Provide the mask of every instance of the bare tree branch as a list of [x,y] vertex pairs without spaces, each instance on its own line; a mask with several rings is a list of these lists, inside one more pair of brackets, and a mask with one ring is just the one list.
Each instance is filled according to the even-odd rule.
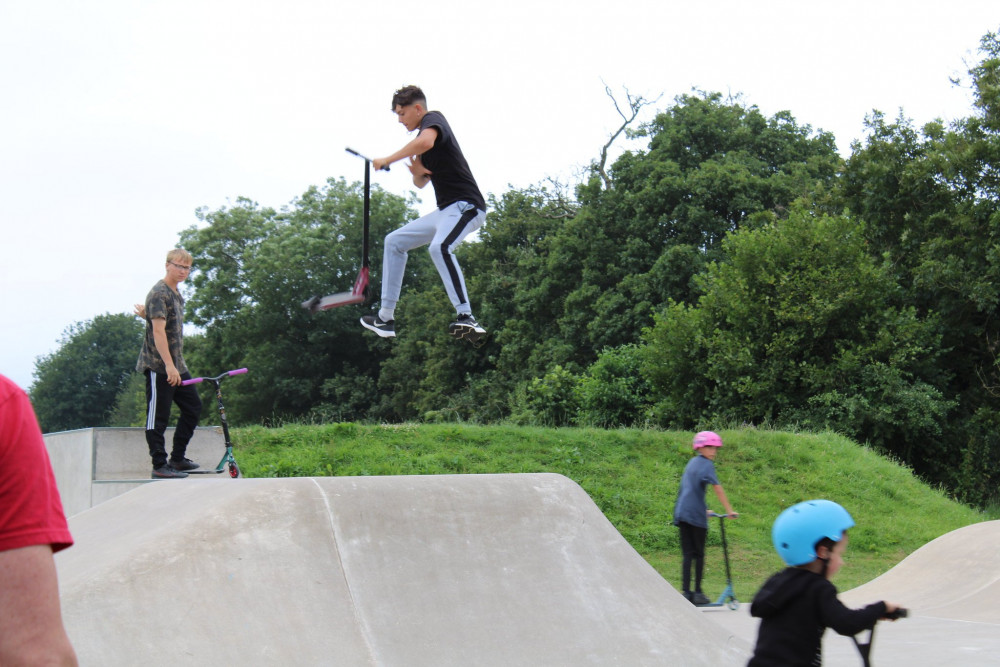
[[623,87],[628,105],[627,113],[622,107],[609,86],[605,83],[605,92],[611,100],[616,110],[623,120],[622,124],[611,136],[601,149],[599,162],[595,165],[595,169],[602,179],[605,189],[610,189],[611,181],[606,170],[609,150],[614,142],[636,119],[644,107],[654,104],[661,98],[662,94],[654,100],[648,100],[641,95],[633,96],[627,88]]
[[543,213],[543,217],[555,219],[571,218],[576,215],[579,210],[579,205],[567,192],[569,188],[563,183],[550,177],[547,179],[552,187],[554,196],[548,200],[551,210]]

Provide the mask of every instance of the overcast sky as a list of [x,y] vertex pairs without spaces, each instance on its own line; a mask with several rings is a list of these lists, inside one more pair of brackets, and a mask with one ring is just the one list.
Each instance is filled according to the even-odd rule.
[[[981,36],[1000,27],[1000,4],[994,0],[737,1],[659,0],[618,2],[517,0],[495,3],[380,0],[2,0],[0,14],[0,222],[2,226],[0,372],[28,389],[37,358],[54,352],[66,327],[105,313],[128,312],[162,276],[165,253],[196,220],[195,208],[219,209],[242,196],[278,209],[329,177],[361,180],[363,165],[343,151],[347,145],[375,157],[395,151],[409,139],[389,109],[392,91],[410,82],[424,87],[430,107],[446,113],[485,194],[534,185],[550,176],[570,181],[593,158],[621,121],[605,92],[605,82],[623,99],[624,89],[651,99],[662,95],[657,110],[694,88],[742,95],[768,115],[788,109],[800,123],[834,133],[842,154],[863,134],[864,117],[875,108],[894,118],[900,109],[916,123],[969,116],[970,93],[948,81],[974,63]],[[373,179],[389,191],[405,195],[413,189],[403,166]],[[434,202],[430,189],[422,193],[421,212]]]

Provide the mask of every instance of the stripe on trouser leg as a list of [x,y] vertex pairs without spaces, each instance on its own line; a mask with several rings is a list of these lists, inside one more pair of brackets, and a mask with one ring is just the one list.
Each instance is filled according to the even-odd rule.
[[450,247],[461,235],[470,222],[478,216],[478,209],[473,206],[464,211],[453,229],[440,245],[442,260],[446,267],[459,303],[463,304],[467,303],[461,273]]
[[154,430],[155,426],[157,394],[157,383],[156,374],[153,370],[149,372],[150,394],[150,399],[147,408],[147,420],[145,428],[147,430]]

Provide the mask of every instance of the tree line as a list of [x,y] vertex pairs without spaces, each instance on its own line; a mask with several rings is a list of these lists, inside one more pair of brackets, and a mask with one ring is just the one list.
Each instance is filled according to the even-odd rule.
[[[227,386],[226,410],[234,424],[345,421],[457,420],[559,425],[646,426],[692,429],[744,424],[799,429],[831,429],[880,449],[971,504],[993,503],[1000,476],[1000,368],[996,358],[1000,330],[1000,38],[988,32],[964,82],[974,95],[969,117],[915,127],[909,119],[873,112],[866,120],[867,136],[841,158],[832,135],[798,122],[788,110],[767,117],[755,105],[707,91],[683,95],[630,135],[646,148],[626,151],[606,169],[603,159],[571,191],[550,183],[495,195],[478,241],[459,248],[477,316],[491,332],[481,350],[457,343],[444,334],[452,311],[427,254],[414,252],[408,264],[395,341],[372,338],[357,323],[364,309],[349,306],[312,316],[298,305],[314,292],[347,289],[360,267],[362,185],[335,178],[310,189],[280,211],[241,198],[231,207],[197,211],[199,223],[180,233],[179,243],[195,256],[197,270],[188,283],[186,318],[203,332],[185,340],[185,357],[196,376],[247,365],[252,372]],[[92,426],[99,412],[107,423],[142,423],[141,384],[129,378],[143,329],[131,317],[107,315],[69,329],[60,350],[37,362],[32,397],[46,430]],[[101,344],[109,352],[94,390],[88,416],[64,415],[56,374],[87,363],[75,341],[97,326],[126,332]],[[383,235],[416,216],[413,201],[375,187],[371,197],[372,257],[380,258]],[[381,282],[376,260],[372,282]]]

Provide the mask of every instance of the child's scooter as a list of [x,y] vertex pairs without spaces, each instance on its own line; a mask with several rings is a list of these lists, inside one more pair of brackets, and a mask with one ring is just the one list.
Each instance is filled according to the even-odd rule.
[[727,606],[730,610],[735,610],[739,608],[739,602],[735,596],[732,583],[725,529],[725,520],[728,516],[710,511],[707,516],[720,519],[720,529],[724,558],[727,585],[724,591],[720,595],[716,602],[712,602],[704,604],[696,605],[701,608]]
[[227,420],[222,399],[221,388],[221,382],[225,377],[248,373],[247,367],[235,370],[231,370],[213,378],[199,377],[183,381],[181,385],[191,385],[206,381],[211,383],[215,386],[218,409],[220,414],[226,448],[225,453],[215,469],[209,470],[198,470],[186,471],[190,474],[219,474],[228,466],[228,471],[231,478],[239,478],[240,470],[233,455],[233,448],[230,438]]
[[[875,627],[873,626],[869,631],[868,639],[867,643],[859,642],[856,636],[852,636],[853,641],[857,647],[862,659],[864,667],[871,667],[871,663],[870,659]],[[881,618],[891,620],[908,617],[908,610],[905,608],[897,608],[894,612],[888,613]]]

